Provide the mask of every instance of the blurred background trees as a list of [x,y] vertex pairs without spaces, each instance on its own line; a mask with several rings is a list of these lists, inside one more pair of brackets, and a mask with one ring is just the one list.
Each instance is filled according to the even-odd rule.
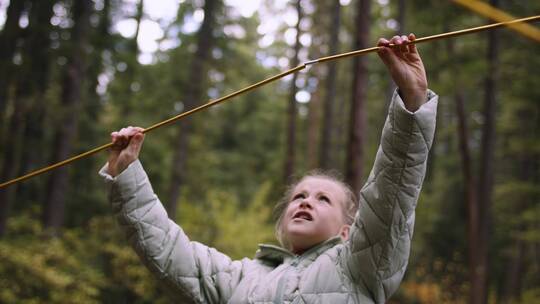
[[[420,37],[489,23],[485,19],[447,1],[315,1],[311,0],[277,1],[189,0],[175,1],[109,0],[13,0],[0,2],[0,178],[5,181],[109,141],[109,132],[128,125],[148,126],[210,100],[239,89],[305,61],[343,51],[375,45],[378,38],[413,32]],[[403,284],[390,303],[532,303],[540,301],[540,103],[540,45],[508,29],[419,45],[431,88],[440,95],[437,132],[419,205],[410,265]],[[284,180],[316,167],[338,170],[355,186],[364,183],[374,158],[389,99],[395,88],[375,54],[316,66],[148,135],[141,157],[155,189],[172,215],[186,230],[192,239],[208,244],[236,258],[253,256],[257,243],[274,242],[271,212],[286,186]],[[66,299],[87,303],[166,303],[175,299],[163,292],[120,235],[108,205],[105,190],[97,173],[107,157],[104,153],[0,191],[0,302],[64,303]],[[540,4],[533,1],[498,0],[490,3],[518,17],[539,14]]]

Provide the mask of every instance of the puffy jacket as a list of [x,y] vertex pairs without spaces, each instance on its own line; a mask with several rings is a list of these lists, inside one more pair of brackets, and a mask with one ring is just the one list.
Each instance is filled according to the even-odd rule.
[[260,245],[253,259],[234,260],[214,249],[188,239],[182,228],[169,219],[164,208],[153,191],[147,176],[138,160],[114,178],[106,174],[106,166],[100,171],[110,188],[110,199],[114,211],[131,244],[146,265],[161,280],[174,291],[181,303],[353,303],[383,303],[396,291],[407,267],[415,216],[415,208],[425,173],[427,155],[434,136],[437,96],[430,90],[428,94],[429,101],[414,113],[406,110],[398,94],[393,96],[374,166],[365,185],[359,194],[360,204],[348,241],[344,242],[338,237],[332,238],[298,256],[284,249],[270,245]]

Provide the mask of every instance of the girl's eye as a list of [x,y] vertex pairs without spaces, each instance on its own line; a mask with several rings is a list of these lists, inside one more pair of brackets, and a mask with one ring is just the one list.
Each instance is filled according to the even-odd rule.
[[296,194],[293,198],[293,201],[299,199],[304,199],[305,197],[306,196],[302,193],[298,193],[300,194]]
[[319,199],[322,201],[327,202],[325,203],[330,203],[330,199],[326,196],[323,195],[322,197],[321,195]]

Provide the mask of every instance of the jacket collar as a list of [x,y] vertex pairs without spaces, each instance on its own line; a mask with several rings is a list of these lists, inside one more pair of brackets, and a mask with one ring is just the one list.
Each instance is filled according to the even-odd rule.
[[275,245],[265,244],[259,244],[259,248],[255,255],[255,259],[257,259],[275,264],[280,264],[292,259],[298,258],[304,260],[314,260],[322,253],[328,249],[342,242],[341,236],[335,236],[311,248],[302,254],[300,255],[296,255],[288,250],[281,247]]

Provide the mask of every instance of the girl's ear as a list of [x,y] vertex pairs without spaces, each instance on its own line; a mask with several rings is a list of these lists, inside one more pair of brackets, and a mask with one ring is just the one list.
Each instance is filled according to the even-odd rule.
[[340,230],[339,236],[340,235],[343,241],[347,241],[349,237],[350,227],[350,225],[343,225]]

